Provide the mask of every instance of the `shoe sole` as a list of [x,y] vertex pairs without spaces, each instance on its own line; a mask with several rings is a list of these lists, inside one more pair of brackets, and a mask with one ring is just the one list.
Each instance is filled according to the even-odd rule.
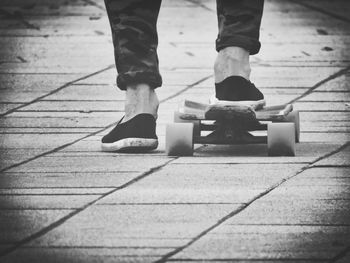
[[113,143],[102,143],[101,145],[102,151],[109,152],[133,152],[135,153],[140,152],[145,152],[153,150],[157,148],[158,146],[158,140],[156,139],[131,138],[130,138],[126,138],[115,142]]

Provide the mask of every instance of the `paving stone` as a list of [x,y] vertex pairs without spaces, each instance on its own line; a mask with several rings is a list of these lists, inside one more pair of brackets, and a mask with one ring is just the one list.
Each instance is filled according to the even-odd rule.
[[316,9],[320,9],[326,12],[331,13],[338,16],[338,17],[342,17],[345,21],[348,18],[347,13],[348,15],[348,11],[350,11],[349,7],[347,5],[346,1],[337,1],[339,2],[335,5],[333,5],[327,1],[323,0],[319,1],[312,0],[310,1],[304,1],[307,5],[312,7],[312,6]]
[[35,112],[28,112],[25,111],[21,112],[14,112],[12,113],[7,115],[7,117],[18,117],[35,118],[33,117],[42,118],[83,118],[96,117],[105,118],[103,117],[109,118],[116,117],[116,121],[117,120],[121,119],[117,116],[122,116],[123,113],[111,112],[64,112],[60,111],[54,112],[56,111],[48,112],[39,112],[41,111]]
[[205,236],[172,258],[182,259],[215,260],[237,260],[244,259],[258,262],[280,260],[283,262],[296,259],[314,261],[323,260],[332,258],[345,248],[350,236],[350,227],[318,226],[301,226],[279,225],[224,225],[215,229]]
[[97,199],[101,195],[72,195],[66,194],[68,195],[4,195],[0,196],[0,210],[6,210],[2,213],[6,213],[8,209],[75,209],[80,208]]
[[39,96],[47,93],[62,86],[70,81],[73,81],[83,76],[79,74],[12,74],[0,74],[0,81],[1,85],[0,94],[1,94],[0,101],[9,102],[26,102],[30,101]]
[[60,101],[65,100],[69,101],[70,100],[77,100],[82,101],[86,100],[89,101],[93,100],[98,101],[98,100],[107,101],[112,100],[110,101],[122,100],[124,99],[124,95],[121,91],[117,91],[117,87],[113,85],[72,85],[54,94],[50,95],[47,99],[52,100],[56,100]]
[[315,132],[322,133],[326,132],[333,133],[337,132],[344,133],[350,133],[350,122],[344,121],[336,121],[320,122],[314,121],[316,122],[309,122],[303,121],[301,127],[301,132]]
[[[119,187],[136,178],[141,173],[133,172],[123,172],[119,171],[111,172],[98,171],[94,172],[54,172],[47,173],[37,172],[9,173],[2,173],[0,176],[0,185],[4,188],[33,188],[35,187],[46,188],[50,191],[59,191],[50,189],[53,188],[66,188],[73,187],[72,192],[78,193],[80,191],[87,191],[85,190],[75,189],[84,187],[88,188],[101,187],[105,188],[114,187],[112,188]],[[65,192],[69,190],[61,190]]]
[[[48,34],[50,37],[55,36],[69,36],[73,35],[80,36],[96,36],[96,31],[102,34],[106,35],[110,34],[110,30],[106,16],[100,19],[101,20],[90,21],[89,17],[79,16],[49,16],[49,18],[44,20],[39,16],[34,16],[27,19],[26,21],[30,24],[40,29],[41,30],[33,29],[29,29],[25,27],[17,22],[14,23],[13,20],[7,20],[2,19],[4,26],[7,26],[7,28],[0,28],[0,35],[13,36],[29,36],[46,37]],[[88,24],[86,30],[81,30],[83,25]]]
[[184,204],[180,205],[100,205],[89,208],[73,217],[64,224],[54,229],[43,236],[29,243],[30,246],[118,246],[126,247],[141,246],[156,246],[167,247],[187,243],[189,238],[192,238],[201,232],[235,209],[236,205],[222,205],[218,204],[214,205],[187,205]]
[[65,216],[72,212],[72,210],[49,210],[7,210],[5,214],[4,212],[0,213],[0,232],[2,233],[0,236],[0,244],[10,244],[21,240],[37,232],[43,228],[48,226]]
[[127,156],[113,156],[109,155],[104,157],[66,157],[68,158],[60,157],[43,157],[9,170],[11,172],[69,172],[73,173],[78,172],[129,172],[146,171],[150,169],[165,164],[172,159],[167,157],[141,156],[135,156],[131,158]]
[[[284,186],[290,186],[294,187],[299,186],[302,188],[306,186],[314,186],[321,187],[321,190],[325,191],[322,187],[328,186],[331,193],[333,191],[337,193],[345,190],[345,188],[350,186],[350,170],[347,168],[344,169],[340,168],[312,168],[304,171],[284,184]],[[311,195],[311,198],[314,198],[314,195]],[[333,188],[336,187],[336,190]]]
[[194,163],[198,164],[203,163],[225,163],[229,164],[236,163],[310,163],[316,160],[320,157],[336,149],[341,145],[320,143],[301,143],[297,144],[296,157],[267,157],[267,145],[240,145],[226,146],[212,145],[201,148],[195,152],[195,158],[189,157],[183,157],[176,159],[173,163]]
[[101,130],[101,128],[0,128],[0,134],[52,134],[54,135],[57,134],[78,134],[87,135]]
[[327,132],[303,132],[301,136],[301,142],[311,142],[317,143],[315,142],[323,143],[321,142],[330,143],[344,143],[350,140],[350,135],[349,133],[333,132],[335,133]]
[[[43,71],[47,72],[49,70],[52,74],[52,69],[61,68],[61,71],[74,65],[78,67],[90,67],[99,65],[102,66],[113,63],[113,49],[105,48],[106,46],[110,47],[111,43],[109,43],[110,38],[97,36],[93,37],[77,37],[73,36],[65,37],[35,37],[31,36],[19,37],[4,37],[0,42],[2,46],[8,47],[6,52],[4,51],[0,52],[0,56],[7,60],[0,66],[11,66],[20,68],[26,65],[38,67],[48,63],[53,67]],[[96,59],[95,63],[83,65],[83,63],[94,60],[92,59]],[[65,55],[71,59],[69,60],[65,59]],[[71,72],[67,71],[66,73],[74,73],[75,69]],[[28,70],[34,70],[29,68]]]
[[308,199],[299,199],[295,200],[291,199],[285,199],[281,200],[279,196],[275,198],[268,199],[270,195],[267,195],[266,202],[264,198],[251,204],[249,207],[232,218],[226,223],[231,224],[304,224],[327,225],[349,225],[350,216],[349,201],[347,200],[330,200]]
[[16,148],[16,149],[20,148],[25,149],[25,148],[38,149],[52,149],[74,141],[84,136],[80,134],[56,134],[53,136],[49,134],[3,134],[0,143],[0,148]]
[[22,108],[18,110],[21,111],[71,111],[84,112],[105,111],[109,111],[118,112],[123,111],[124,103],[120,101],[40,101]]
[[325,83],[316,89],[316,91],[335,91],[348,92],[350,91],[350,87],[349,82],[350,75],[349,71],[342,75],[338,77]]
[[53,65],[51,67],[51,59],[44,60],[40,62],[33,63],[35,62],[25,64],[23,63],[12,63],[0,64],[0,72],[3,73],[28,74],[67,74],[71,73],[88,75],[98,71],[112,64],[111,60],[102,61],[100,64],[94,64],[95,60],[100,61],[100,58],[90,58],[86,59],[81,59],[77,60],[80,64],[74,64],[72,63],[64,65],[62,60],[58,61]]
[[341,111],[348,111],[350,110],[349,103],[345,102],[303,102],[301,101],[294,104],[294,108],[295,110],[304,111],[327,111],[331,112],[332,111],[336,112]]
[[308,185],[304,186],[297,183],[291,181],[284,184],[279,187],[273,191],[267,196],[266,196],[264,200],[273,200],[277,199],[282,200],[284,199],[295,200],[295,201],[300,199],[305,200],[319,199],[322,200],[350,200],[350,185],[339,184],[337,185],[318,185],[316,181],[314,185]]
[[11,13],[17,12],[21,13],[24,9],[26,16],[36,16],[40,15],[42,16],[51,15],[55,15],[59,14],[65,16],[88,16],[92,17],[96,19],[100,16],[105,15],[105,11],[102,10],[94,6],[85,5],[82,9],[83,4],[75,6],[70,3],[67,5],[63,5],[59,3],[55,4],[55,6],[51,7],[48,5],[37,5],[39,4],[34,5],[29,9],[21,8],[16,6],[3,6],[4,10]]
[[300,99],[299,101],[305,101],[312,102],[310,101],[321,102],[349,102],[350,100],[350,92],[332,92],[326,91],[322,92],[320,91],[316,91],[318,92],[313,92],[310,94]]
[[350,158],[349,160],[350,152],[350,146],[348,146],[339,152],[334,154],[315,163],[314,166],[333,166],[331,165],[338,166],[349,166],[350,164]]
[[266,87],[312,87],[318,82],[333,74],[342,69],[333,67],[331,68],[326,68],[320,67],[316,70],[312,67],[308,68],[300,67],[271,67],[262,66],[258,67],[252,67],[251,80],[259,86]]
[[300,117],[302,124],[305,122],[314,121],[312,122],[320,123],[324,122],[326,124],[332,121],[342,122],[344,121],[348,121],[350,118],[350,112],[300,112]]
[[20,263],[25,262],[40,262],[57,263],[72,262],[76,263],[80,262],[84,263],[101,262],[101,260],[106,263],[110,262],[131,263],[143,263],[154,262],[160,258],[160,255],[168,253],[172,249],[166,248],[113,248],[98,248],[94,247],[88,248],[21,248],[10,254],[2,258],[2,262]]
[[0,114],[5,114],[9,111],[17,108],[18,107],[22,106],[24,104],[14,103],[1,103],[0,106]]
[[350,177],[350,172],[348,168],[344,167],[321,167],[323,168],[317,167],[313,167],[304,171],[296,177],[292,179],[294,180],[292,181],[304,181],[316,179],[326,179],[339,178],[343,178],[348,179],[346,178]]
[[8,196],[27,195],[101,195],[106,193],[115,189],[115,188],[111,187],[109,188],[105,187],[87,188],[80,187],[82,188],[73,188],[75,187],[67,188],[52,188],[54,187],[46,188],[42,188],[39,187],[35,188],[0,188],[0,195]]
[[[206,260],[207,259],[201,259],[200,262],[220,263],[221,262],[238,262],[242,263],[261,262],[266,262],[266,261],[270,263],[284,263],[287,261],[283,259],[280,260],[276,259],[257,259],[259,260],[254,259],[250,260],[251,259],[243,259],[239,258],[241,259],[227,259],[214,260],[210,259]],[[180,259],[175,258],[171,258],[171,259],[167,261],[172,262],[192,262],[195,260],[191,259],[187,259],[179,258]],[[303,260],[297,259],[293,260],[288,259],[287,263],[308,263],[311,261],[309,260]],[[327,260],[317,259],[317,262],[327,262]]]
[[81,117],[19,117],[8,117],[0,119],[0,127],[31,128],[49,128],[53,129],[72,128],[102,128],[118,120],[118,114],[113,114],[117,116],[105,116],[102,118],[91,114],[91,116]]
[[282,165],[272,164],[267,167],[263,164],[248,164],[250,165],[238,164],[170,164],[164,168],[130,187],[114,193],[98,202],[100,204],[122,204],[183,203],[245,203],[277,183],[297,172],[304,165],[296,164]]
[[36,156],[45,152],[45,150],[43,149],[14,149],[16,148],[10,149],[0,148],[0,168],[1,170],[13,165],[17,164],[23,161]]

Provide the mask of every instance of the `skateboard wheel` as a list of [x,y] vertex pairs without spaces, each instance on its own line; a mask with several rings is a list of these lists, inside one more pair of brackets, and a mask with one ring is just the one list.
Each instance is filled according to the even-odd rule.
[[183,119],[179,116],[183,115],[180,112],[176,111],[174,113],[174,123],[193,123],[194,128],[193,129],[193,134],[195,137],[199,137],[200,135],[200,127],[201,123],[200,120],[189,120]]
[[291,122],[295,124],[295,141],[298,143],[300,140],[300,120],[299,111],[291,111],[286,117],[287,122]]
[[166,125],[166,146],[165,144],[166,151],[167,156],[193,156],[193,131],[194,127],[193,123],[174,123]]
[[268,156],[295,156],[295,139],[296,138],[295,131],[295,123],[268,123]]

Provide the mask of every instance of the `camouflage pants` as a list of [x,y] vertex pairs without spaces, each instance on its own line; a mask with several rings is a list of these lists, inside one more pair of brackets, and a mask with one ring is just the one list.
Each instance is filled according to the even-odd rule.
[[[128,85],[140,83],[146,83],[155,88],[162,86],[162,79],[159,71],[157,51],[158,39],[156,24],[161,3],[161,0],[105,0],[108,15],[112,32],[116,65],[118,73],[117,84],[120,89],[125,90]],[[225,47],[234,46],[242,47],[250,52],[250,54],[257,54],[260,48],[259,35],[264,0],[217,0],[217,11],[219,32],[216,41],[216,50],[219,51]]]

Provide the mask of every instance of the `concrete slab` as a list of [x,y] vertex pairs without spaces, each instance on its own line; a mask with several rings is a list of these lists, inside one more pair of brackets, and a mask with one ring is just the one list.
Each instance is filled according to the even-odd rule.
[[58,172],[48,172],[50,173],[40,172],[28,172],[16,173],[8,172],[0,174],[0,185],[4,188],[33,188],[37,187],[42,188],[67,188],[71,187],[77,192],[81,191],[81,188],[92,188],[101,187],[105,188],[112,187],[119,187],[128,182],[136,178],[141,173],[137,172],[121,172],[117,171],[113,172]]
[[211,145],[200,148],[195,153],[195,158],[183,157],[177,159],[172,163],[198,163],[196,164],[205,163],[245,163],[310,163],[316,160],[320,157],[340,147],[341,146],[336,144],[314,143],[301,143],[297,145],[296,151],[297,153],[295,157],[267,157],[267,145],[239,145],[227,146]]
[[203,230],[217,222],[217,220],[226,215],[237,207],[234,205],[205,205],[201,204],[195,205],[168,205],[100,205],[89,208],[73,217],[64,224],[54,229],[45,235],[35,240],[28,245],[33,246],[43,246],[47,247],[56,246],[114,246],[131,247],[136,245],[141,247],[148,246],[172,246],[187,243],[188,239],[198,235]]
[[199,261],[204,260],[210,260],[239,261],[242,259],[261,262],[273,260],[272,262],[279,260],[282,262],[287,262],[295,260],[320,261],[333,258],[345,248],[350,235],[350,227],[320,226],[302,226],[280,225],[231,225],[219,227],[178,254],[173,257],[179,260],[184,259],[190,259]]
[[9,209],[75,209],[83,207],[93,201],[98,199],[101,195],[71,195],[67,194],[65,195],[0,195],[0,210],[6,210],[2,212],[4,212]]
[[303,166],[299,164],[282,165],[272,164],[267,167],[263,164],[171,164],[134,185],[125,189],[116,192],[103,199],[97,203],[101,204],[176,204],[180,203],[187,204],[193,203],[194,204],[205,203],[212,204],[238,204],[248,202],[262,192],[297,172]]
[[153,262],[160,258],[161,254],[167,253],[170,249],[162,248],[137,248],[133,249],[115,248],[97,248],[93,247],[91,248],[22,248],[11,254],[2,258],[2,262],[20,263],[25,262],[43,262],[54,263],[74,262],[89,263],[101,261],[105,262],[138,263],[148,263]]
[[67,143],[73,142],[78,139],[84,136],[80,134],[56,134],[53,136],[50,134],[3,134],[0,143],[0,148],[5,149],[11,148],[18,149],[22,148],[23,149],[29,148],[33,149],[50,149],[50,150],[63,145]]
[[29,163],[10,169],[9,172],[73,172],[113,172],[134,172],[145,171],[163,165],[172,160],[172,158],[161,156],[156,157],[152,156],[135,156],[132,159],[127,156],[115,156],[107,155],[109,156],[97,157],[63,157],[45,157],[34,160]]
[[0,240],[1,244],[12,244],[21,240],[35,233],[48,226],[71,213],[74,210],[55,210],[45,209],[43,210],[7,210],[5,213],[3,210],[0,214],[0,231],[3,235],[0,235]]
[[323,159],[318,162],[315,163],[314,166],[349,166],[350,164],[350,158],[349,160],[350,152],[350,146],[348,146],[339,152],[332,155],[327,158]]
[[256,201],[249,207],[232,218],[226,223],[231,224],[298,224],[331,225],[348,225],[350,217],[350,212],[348,204],[349,200],[331,200],[309,199],[300,199],[294,200],[285,198],[281,200],[279,195],[274,198],[269,198],[268,194],[266,198]]

